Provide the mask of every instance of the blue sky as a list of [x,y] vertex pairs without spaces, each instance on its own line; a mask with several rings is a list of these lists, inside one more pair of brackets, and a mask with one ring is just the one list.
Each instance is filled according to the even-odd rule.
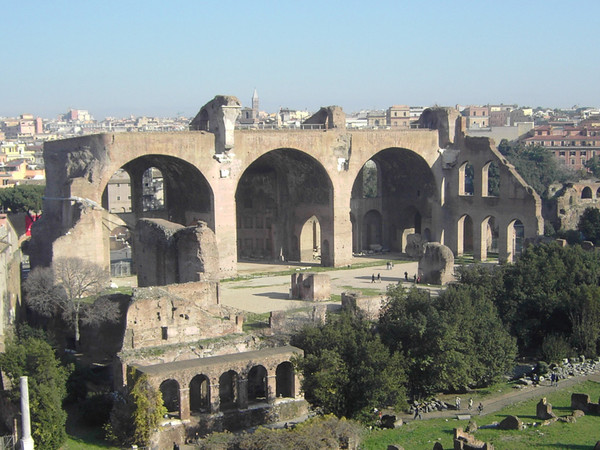
[[597,46],[600,27],[600,2],[596,0],[570,2],[549,0],[541,1],[484,0],[376,1],[238,1],[226,0],[120,1],[2,0],[2,68],[0,72],[0,116],[14,116],[25,112],[51,118],[72,108],[87,109],[99,120],[106,116],[147,115],[159,116],[192,115],[217,94],[235,95],[248,106],[255,87],[259,93],[261,110],[274,112],[280,107],[315,110],[324,105],[340,105],[348,112],[371,108],[386,108],[392,104],[433,105],[504,103],[547,107],[600,106],[600,58]]

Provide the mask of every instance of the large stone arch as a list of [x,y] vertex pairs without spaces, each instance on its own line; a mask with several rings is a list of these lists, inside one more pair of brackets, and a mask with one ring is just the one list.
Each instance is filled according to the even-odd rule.
[[[296,261],[300,260],[299,248],[300,236],[304,223],[312,216],[317,217],[321,231],[321,240],[333,241],[333,186],[329,176],[322,164],[313,157],[302,151],[290,148],[280,148],[264,153],[250,164],[239,178],[235,194],[236,202],[238,259],[248,258],[270,260],[280,259]],[[321,265],[331,265],[332,261],[322,256]]]
[[[370,159],[364,163],[354,180],[351,199],[351,217],[362,218],[370,211],[377,211],[381,214],[382,226],[381,243],[383,247],[397,251],[402,251],[402,237],[409,232],[414,232],[416,219],[420,227],[433,229],[433,205],[437,204],[439,192],[434,173],[428,162],[419,153],[405,148],[391,147],[379,151],[372,155]],[[364,167],[369,160],[375,163],[377,178],[377,197],[364,196]],[[353,243],[362,247],[354,250],[369,250],[364,247],[366,240],[364,236],[367,231],[360,219],[356,221],[352,229],[354,233],[358,233],[359,237],[353,236]],[[405,211],[410,211],[410,217],[406,216]]]
[[[173,156],[157,154],[148,154],[126,162],[122,167],[129,175],[131,180],[132,209],[136,220],[140,218],[162,218],[186,226],[201,220],[205,222],[214,230],[214,197],[213,190],[206,178],[198,168],[189,162]],[[151,168],[159,169],[163,177],[165,202],[166,206],[164,210],[154,211],[150,210],[144,211],[142,178],[144,173]]]

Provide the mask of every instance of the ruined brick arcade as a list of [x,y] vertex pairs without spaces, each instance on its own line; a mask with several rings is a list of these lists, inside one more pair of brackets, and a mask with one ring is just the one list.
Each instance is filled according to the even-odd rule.
[[[202,108],[187,133],[102,134],[45,143],[47,181],[43,218],[35,224],[31,249],[32,263],[46,265],[55,257],[76,254],[107,267],[109,263],[109,231],[117,222],[133,229],[139,218],[159,218],[187,227],[203,220],[214,233],[218,255],[218,279],[234,275],[238,258],[297,260],[315,257],[328,267],[350,264],[353,253],[375,246],[402,251],[410,234],[420,234],[425,240],[443,243],[457,255],[471,251],[477,259],[485,260],[489,251],[497,252],[501,260],[510,261],[520,250],[521,240],[543,234],[540,199],[487,139],[464,137],[461,119],[455,111],[440,108],[427,110],[420,119],[420,130],[346,130],[340,108],[326,108],[310,120],[322,129],[298,130],[234,130],[234,125],[240,106],[235,97],[218,96]],[[132,212],[116,216],[101,208],[108,180],[118,169],[125,169],[131,180]],[[165,207],[159,211],[144,211],[142,177],[147,168],[158,168],[164,177]],[[366,163],[375,177],[376,190],[367,195],[364,188]],[[494,167],[496,190],[489,189],[489,175]]]

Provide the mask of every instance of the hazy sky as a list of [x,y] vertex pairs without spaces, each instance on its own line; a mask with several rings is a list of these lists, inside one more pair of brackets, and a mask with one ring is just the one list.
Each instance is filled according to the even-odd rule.
[[437,105],[503,103],[548,107],[600,106],[600,1],[508,0],[350,1],[170,0],[121,1],[2,0],[2,67],[0,71],[0,116],[15,116],[24,112],[51,118],[72,108],[87,109],[99,120],[107,116],[146,115],[163,116],[192,115],[217,94],[235,95],[248,107],[255,87],[259,92],[261,110],[273,112],[280,107],[315,110],[322,105],[340,105],[348,112],[371,108],[386,108],[392,104]]

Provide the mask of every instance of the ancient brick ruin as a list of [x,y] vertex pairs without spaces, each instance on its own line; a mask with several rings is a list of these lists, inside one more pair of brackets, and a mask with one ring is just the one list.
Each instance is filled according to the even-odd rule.
[[[415,130],[347,130],[341,107],[324,107],[299,130],[235,130],[234,125],[242,104],[233,96],[218,96],[201,108],[187,132],[151,133],[109,133],[48,142],[43,146],[47,180],[43,215],[32,231],[30,257],[33,265],[49,265],[55,257],[78,256],[109,269],[111,229],[128,229],[133,235],[133,258],[139,286],[129,303],[123,301],[123,323],[113,327],[115,384],[127,384],[129,368],[147,374],[162,394],[175,426],[168,436],[179,442],[199,431],[231,429],[283,419],[303,412],[306,405],[299,392],[299,383],[291,361],[299,350],[242,333],[243,315],[219,304],[219,280],[236,275],[238,260],[319,262],[324,266],[348,266],[354,253],[372,249],[422,253],[428,242],[440,243],[424,262],[428,277],[444,282],[451,257],[467,252],[484,261],[492,251],[502,261],[511,261],[521,251],[524,239],[539,236],[543,230],[540,199],[487,139],[464,137],[462,120],[455,111],[437,107],[425,111]],[[293,296],[321,301],[331,296],[327,274],[299,274],[292,281]],[[110,214],[107,201],[107,183],[116,172],[127,174],[131,187],[131,212]],[[151,169],[161,173],[165,192],[160,207],[149,207],[145,197],[144,175]],[[356,307],[370,310],[381,305],[381,298],[368,300],[348,295],[348,301]],[[272,332],[283,328],[285,314],[271,315]],[[497,169],[496,190],[490,189],[489,167]],[[325,309],[316,307],[311,315],[322,321]]]

